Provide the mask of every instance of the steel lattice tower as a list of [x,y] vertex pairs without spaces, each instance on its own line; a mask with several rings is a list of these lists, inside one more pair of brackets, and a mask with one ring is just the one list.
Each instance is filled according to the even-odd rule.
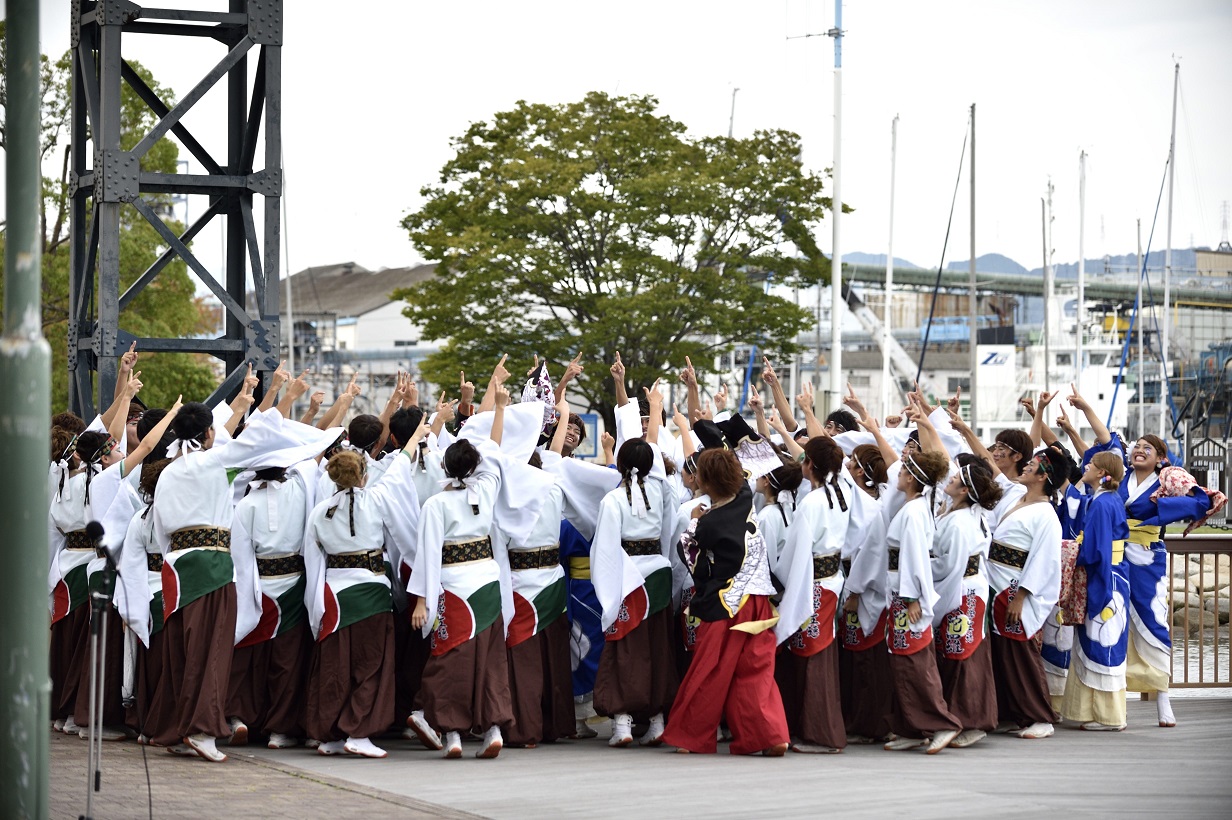
[[[111,397],[119,356],[135,338],[141,351],[207,353],[224,361],[227,377],[208,400],[211,404],[235,392],[250,361],[257,371],[270,372],[278,365],[280,336],[278,274],[280,261],[282,0],[228,0],[227,12],[142,7],[126,0],[73,0],[71,45],[73,56],[71,134],[70,319],[68,336],[71,408],[87,419]],[[123,310],[177,256],[214,293],[226,312],[225,333],[213,339],[135,337],[122,329]],[[167,106],[121,55],[125,34],[210,38],[223,45],[226,53],[174,107]],[[158,231],[168,249],[124,292],[120,292],[120,210],[128,203]],[[226,157],[217,159],[182,123],[183,116],[222,78],[226,77]],[[209,206],[178,236],[142,197],[142,193],[207,196]],[[160,119],[132,150],[121,149],[121,84],[126,82]],[[141,170],[140,159],[169,132],[206,173],[149,173]],[[224,270],[211,272],[186,245],[215,217],[226,216]],[[263,233],[257,236],[253,198],[262,197]],[[257,62],[254,79],[249,82],[248,58],[255,49]],[[249,289],[255,298],[251,312],[246,306]]]

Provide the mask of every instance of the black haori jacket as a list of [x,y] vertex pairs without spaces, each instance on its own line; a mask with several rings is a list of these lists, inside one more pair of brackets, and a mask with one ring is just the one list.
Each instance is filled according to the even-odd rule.
[[695,585],[695,593],[689,605],[690,614],[703,621],[720,621],[734,617],[748,595],[772,595],[776,593],[772,583],[766,547],[757,525],[751,490],[746,483],[733,500],[704,514],[682,537],[678,547],[681,557],[690,569]]

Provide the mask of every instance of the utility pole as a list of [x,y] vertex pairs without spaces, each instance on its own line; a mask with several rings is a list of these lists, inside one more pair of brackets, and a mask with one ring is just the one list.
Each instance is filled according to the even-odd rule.
[[732,91],[731,106],[729,120],[729,129],[727,135],[729,139],[733,139],[734,129],[734,116],[736,104],[736,96],[740,88],[735,86]]
[[834,97],[833,194],[832,201],[833,231],[831,267],[831,323],[830,384],[828,409],[832,411],[841,407],[844,390],[844,378],[842,372],[842,320],[844,309],[842,289],[840,226],[842,210],[841,187],[841,155],[842,133],[841,124],[842,84],[841,51],[843,34],[841,25],[842,11],[842,0],[835,0],[835,26],[827,33],[834,39]]
[[[9,0],[6,37],[6,202],[4,336],[0,346],[0,382],[10,388],[0,392],[0,461],[24,469],[47,462],[49,445],[51,354],[41,329],[41,256],[43,239],[39,218],[41,196],[39,0]],[[5,521],[6,591],[0,598],[0,679],[3,683],[3,738],[0,742],[0,780],[5,816],[45,819],[48,815],[50,686],[47,637],[49,628],[46,575],[48,549],[47,512],[47,482],[40,480],[10,480],[0,498],[0,520]]]

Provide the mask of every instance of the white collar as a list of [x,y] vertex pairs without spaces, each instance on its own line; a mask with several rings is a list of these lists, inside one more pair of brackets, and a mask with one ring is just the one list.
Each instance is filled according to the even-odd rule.
[[1126,482],[1128,496],[1126,502],[1126,506],[1132,503],[1146,491],[1158,483],[1158,474],[1152,473],[1146,481],[1138,484],[1137,474],[1132,471]]

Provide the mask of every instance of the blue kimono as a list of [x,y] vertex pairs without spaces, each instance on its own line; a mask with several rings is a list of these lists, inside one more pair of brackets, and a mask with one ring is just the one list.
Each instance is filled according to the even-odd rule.
[[1129,531],[1122,503],[1114,492],[1101,491],[1096,493],[1086,509],[1084,528],[1076,564],[1086,569],[1087,581],[1086,623],[1076,629],[1077,644],[1072,670],[1088,688],[1108,692],[1124,691],[1128,638],[1130,588],[1124,553]]
[[[567,519],[561,522],[560,553],[567,575],[567,615],[570,625],[570,643],[573,672],[573,693],[575,697],[589,694],[593,689],[599,661],[605,642],[604,631],[601,622],[602,610],[589,574],[590,542]],[[586,565],[585,572],[580,569],[581,563]]]
[[1167,524],[1201,517],[1210,507],[1209,498],[1201,488],[1196,488],[1190,496],[1163,497],[1154,502],[1149,497],[1159,487],[1158,478],[1153,473],[1142,485],[1138,485],[1131,470],[1117,490],[1125,507],[1130,533],[1125,555],[1131,598],[1131,648],[1146,664],[1147,669],[1136,671],[1132,662],[1129,672],[1128,689],[1132,691],[1167,691],[1171,668],[1170,607],[1167,597],[1167,554],[1163,539]]

